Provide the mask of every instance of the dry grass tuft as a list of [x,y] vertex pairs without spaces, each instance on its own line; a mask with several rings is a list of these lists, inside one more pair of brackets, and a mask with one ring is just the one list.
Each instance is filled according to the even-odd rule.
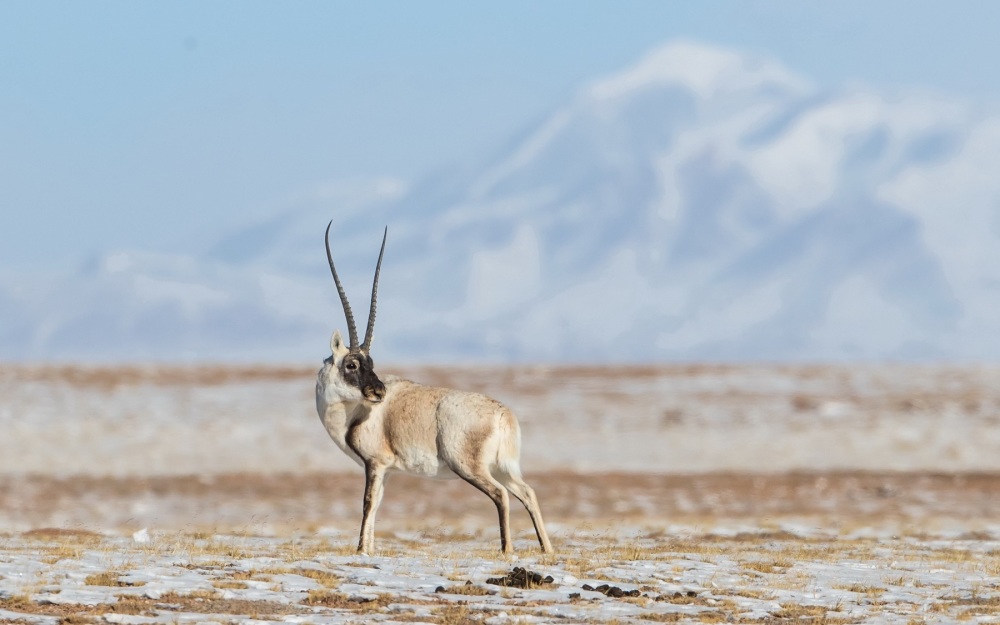
[[318,583],[325,587],[332,588],[338,587],[342,581],[341,577],[330,571],[314,569],[297,569],[293,572],[295,574],[315,580]]
[[0,598],[0,609],[15,612],[28,612],[37,605],[27,595],[19,594],[4,598]]
[[[474,622],[480,622],[481,614],[467,606],[463,604],[457,605],[448,605],[434,610],[433,614],[437,625],[467,625]],[[480,617],[479,619],[473,619],[474,616]]]
[[757,560],[741,563],[744,568],[762,573],[768,574],[783,573],[793,566],[794,562],[783,558],[778,558],[769,560]]
[[223,599],[213,591],[197,591],[189,594],[168,593],[155,600],[144,597],[121,596],[115,604],[103,604],[95,606],[39,604],[22,595],[0,600],[0,609],[31,615],[53,616],[63,619],[71,618],[88,620],[66,621],[73,623],[101,622],[95,618],[105,614],[152,615],[162,610],[208,614],[233,614],[268,619],[276,616],[301,613],[301,608],[270,601]]
[[440,586],[434,592],[441,593],[472,596],[486,596],[499,594],[498,592],[474,584],[469,580],[464,585]]
[[104,537],[100,534],[89,530],[74,528],[43,527],[26,531],[21,535],[27,538],[43,540],[50,540],[57,539],[62,542],[80,542],[91,544],[98,542]]
[[686,620],[691,618],[686,614],[678,612],[672,612],[670,613],[661,613],[645,614],[639,615],[639,618],[646,621],[661,623],[676,623],[680,622],[682,618]]
[[128,595],[119,596],[117,603],[107,606],[103,606],[96,611],[100,614],[102,610],[108,613],[132,615],[152,615],[156,602],[145,597],[141,597]]
[[782,604],[781,609],[773,614],[774,618],[801,623],[822,623],[833,622],[828,620],[828,615],[829,609],[823,606],[792,604]]
[[834,585],[833,588],[858,593],[870,597],[878,597],[885,593],[886,589],[878,586],[855,583],[854,584],[842,585]]
[[146,585],[142,581],[133,583],[120,580],[121,573],[113,571],[108,571],[89,575],[84,579],[84,585],[111,587],[136,587]]
[[397,600],[389,594],[381,594],[373,599],[357,596],[351,596],[343,593],[327,590],[311,590],[301,603],[305,605],[342,609],[366,612],[375,611]]
[[212,583],[213,587],[220,589],[225,589],[240,590],[249,588],[249,585],[244,581],[224,579],[222,580],[213,580]]

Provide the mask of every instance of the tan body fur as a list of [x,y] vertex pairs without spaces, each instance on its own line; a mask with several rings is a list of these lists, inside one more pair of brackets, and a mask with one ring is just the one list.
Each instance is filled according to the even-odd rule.
[[385,394],[379,403],[368,402],[359,389],[346,383],[340,373],[340,362],[349,352],[336,332],[330,345],[332,354],[318,374],[316,397],[318,413],[329,434],[341,449],[365,468],[366,482],[359,551],[370,553],[374,543],[374,518],[382,496],[386,473],[397,471],[433,478],[462,478],[489,496],[496,504],[500,522],[501,548],[505,553],[512,550],[509,532],[509,491],[524,504],[530,515],[543,551],[552,552],[534,491],[522,479],[519,466],[520,430],[516,417],[500,402],[478,393],[425,386],[393,376],[383,378]]

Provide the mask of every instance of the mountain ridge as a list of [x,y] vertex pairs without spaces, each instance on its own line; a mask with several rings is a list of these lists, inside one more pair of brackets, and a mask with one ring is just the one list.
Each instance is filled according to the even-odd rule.
[[[320,234],[331,217],[333,254],[356,311],[365,309],[381,227],[390,224],[380,295],[377,353],[394,360],[630,361],[693,360],[1000,359],[1000,324],[991,315],[1000,300],[1000,228],[1000,184],[988,169],[1000,152],[1000,113],[937,95],[817,86],[771,59],[683,40],[656,48],[631,66],[588,83],[495,157],[408,184],[383,178],[299,199],[286,209],[220,236],[211,251],[196,257],[156,257],[112,251],[93,261],[88,272],[34,288],[31,298],[0,291],[0,306],[21,329],[0,335],[9,358],[80,356],[299,360],[321,356],[332,328],[344,325],[325,263]],[[75,294],[73,311],[58,305],[66,288]]]

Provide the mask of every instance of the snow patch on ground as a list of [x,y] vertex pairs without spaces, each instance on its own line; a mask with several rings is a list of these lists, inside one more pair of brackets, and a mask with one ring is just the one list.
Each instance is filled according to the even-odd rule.
[[[478,537],[456,534],[444,540],[420,533],[384,539],[377,556],[359,556],[335,539],[314,535],[279,536],[154,534],[152,543],[141,546],[122,536],[7,536],[0,552],[0,618],[53,624],[66,607],[110,623],[132,624],[210,621],[338,624],[352,622],[458,622],[447,618],[488,623],[527,622],[599,622],[613,619],[694,622],[751,622],[768,619],[889,623],[974,621],[995,614],[1000,601],[1000,543],[996,533],[972,538],[947,534],[909,534],[897,527],[836,533],[798,527],[625,527],[598,531],[575,528],[564,533],[553,556],[539,555],[519,539],[520,555],[508,558],[485,549]],[[515,565],[554,579],[528,588],[495,586],[485,580],[508,572]],[[639,596],[614,596],[609,587]]]

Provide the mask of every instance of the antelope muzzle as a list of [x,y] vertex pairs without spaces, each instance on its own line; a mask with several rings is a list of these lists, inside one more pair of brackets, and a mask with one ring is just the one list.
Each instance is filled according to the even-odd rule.
[[370,380],[366,381],[362,388],[362,392],[366,400],[367,400],[373,403],[380,403],[384,399],[386,391],[384,384],[376,377],[372,375]]

